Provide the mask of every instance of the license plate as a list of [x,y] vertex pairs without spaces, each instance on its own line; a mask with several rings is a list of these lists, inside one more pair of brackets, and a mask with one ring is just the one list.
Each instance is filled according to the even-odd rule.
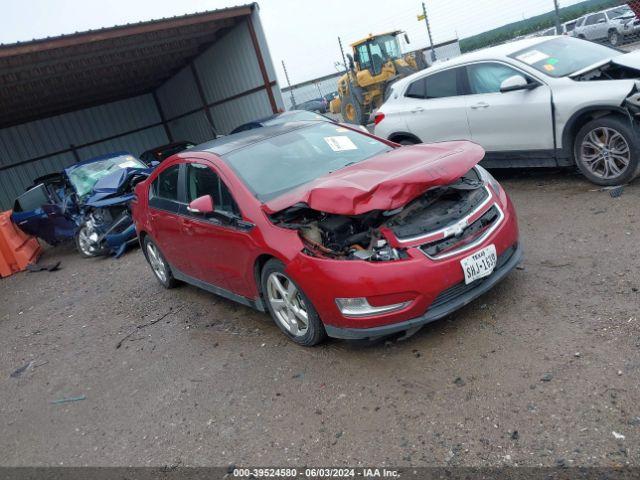
[[469,284],[476,280],[490,275],[495,268],[497,261],[496,249],[494,245],[489,245],[470,256],[465,258],[460,261],[465,277],[465,284]]

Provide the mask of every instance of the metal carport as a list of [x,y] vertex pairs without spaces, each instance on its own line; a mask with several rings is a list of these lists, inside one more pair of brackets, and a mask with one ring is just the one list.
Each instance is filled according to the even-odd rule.
[[211,139],[216,134],[224,134],[243,122],[273,113],[284,106],[258,12],[258,5],[254,3],[231,8],[0,46],[0,210],[11,208],[14,198],[38,176],[57,171],[75,162],[100,154],[125,150],[137,155],[149,148],[182,139],[199,142]]

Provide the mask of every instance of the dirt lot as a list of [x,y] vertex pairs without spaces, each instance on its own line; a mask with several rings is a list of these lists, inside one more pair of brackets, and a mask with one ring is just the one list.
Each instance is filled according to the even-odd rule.
[[[621,198],[613,198],[572,173],[547,172],[501,176],[518,209],[526,259],[523,265],[493,291],[447,319],[428,326],[411,339],[367,346],[331,341],[316,349],[303,349],[287,341],[267,316],[188,286],[165,292],[155,280],[138,249],[119,259],[82,260],[70,247],[48,249],[41,263],[62,260],[60,272],[23,273],[0,281],[0,464],[5,465],[443,465],[611,465],[640,463],[640,292],[640,248],[640,181],[626,188]],[[52,405],[56,399],[85,395],[86,400]],[[31,366],[14,378],[9,374],[30,362]],[[161,319],[158,323],[136,331],[135,326]],[[124,336],[135,332],[117,348]]]

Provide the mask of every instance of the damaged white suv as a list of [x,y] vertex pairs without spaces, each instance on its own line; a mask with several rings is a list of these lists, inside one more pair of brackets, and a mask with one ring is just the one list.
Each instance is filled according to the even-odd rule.
[[483,165],[491,168],[577,165],[589,180],[600,185],[617,185],[627,183],[640,173],[640,140],[637,135],[640,116],[640,51],[627,54],[605,46],[565,36],[521,40],[461,56],[399,80],[391,87],[386,101],[375,114],[375,135],[403,144],[464,139],[472,140],[484,147],[487,153]]

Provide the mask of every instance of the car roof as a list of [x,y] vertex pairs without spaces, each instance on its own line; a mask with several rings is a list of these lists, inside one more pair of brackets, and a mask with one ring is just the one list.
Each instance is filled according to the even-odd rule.
[[200,144],[190,149],[190,153],[197,152],[205,152],[212,153],[218,156],[222,156],[244,147],[255,144],[267,139],[299,129],[319,124],[318,122],[310,121],[300,121],[296,122],[289,122],[240,132]]
[[177,146],[189,144],[194,144],[194,142],[186,140],[181,140],[183,141],[176,141],[163,145],[155,147],[145,151],[144,153],[148,153],[149,152],[154,153],[159,152],[163,150],[172,148]]

